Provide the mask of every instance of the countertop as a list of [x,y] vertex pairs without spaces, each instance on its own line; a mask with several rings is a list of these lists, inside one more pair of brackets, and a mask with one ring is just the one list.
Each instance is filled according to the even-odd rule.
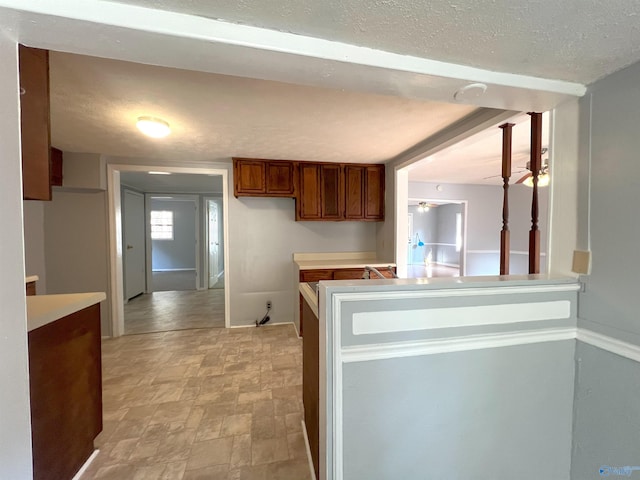
[[39,295],[27,296],[27,320],[28,332],[48,324],[63,317],[105,300],[106,296],[104,292],[91,292],[89,293],[61,294],[49,295]]
[[29,276],[25,277],[25,283],[29,283],[38,281],[39,280],[39,276],[35,275],[31,275],[33,276]]
[[330,253],[294,253],[293,258],[294,262],[300,270],[328,269],[351,268],[363,268],[366,266],[371,266],[377,268],[381,267],[396,266],[394,262],[378,259],[375,252],[334,252]]

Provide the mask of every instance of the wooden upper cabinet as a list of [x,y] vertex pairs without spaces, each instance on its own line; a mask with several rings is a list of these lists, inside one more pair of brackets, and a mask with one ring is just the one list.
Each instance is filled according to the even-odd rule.
[[318,220],[322,219],[321,184],[321,165],[313,163],[299,163],[299,188],[297,200],[296,220]]
[[291,197],[295,195],[295,179],[296,177],[295,162],[279,161],[270,161],[266,163],[266,193],[270,196],[280,196]]
[[49,52],[45,50],[26,47],[19,45],[19,52],[21,127],[22,162],[23,182],[23,198],[30,200],[51,200],[50,132],[49,56]]
[[344,196],[343,173],[343,167],[339,164],[322,164],[321,167],[321,213],[322,219],[331,220],[340,220],[344,218]]
[[235,197],[244,196],[279,197],[294,197],[296,192],[296,162],[272,160],[237,158],[233,158],[234,174],[234,193]]
[[251,195],[266,194],[266,175],[265,162],[260,160],[240,159],[233,158],[234,178],[234,196]]
[[370,220],[384,220],[385,204],[384,200],[385,192],[385,169],[383,165],[366,166],[365,177],[365,200],[364,204],[365,208],[365,219]]
[[345,218],[351,220],[364,219],[365,215],[364,194],[364,181],[365,177],[364,172],[365,168],[361,166],[347,165],[345,168]]

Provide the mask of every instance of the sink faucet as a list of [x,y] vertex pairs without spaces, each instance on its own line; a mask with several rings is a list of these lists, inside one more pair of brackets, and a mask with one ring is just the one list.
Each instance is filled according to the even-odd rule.
[[371,275],[372,271],[377,277],[384,279],[386,278],[380,271],[373,267],[369,266],[365,266],[364,268],[363,279],[371,279]]

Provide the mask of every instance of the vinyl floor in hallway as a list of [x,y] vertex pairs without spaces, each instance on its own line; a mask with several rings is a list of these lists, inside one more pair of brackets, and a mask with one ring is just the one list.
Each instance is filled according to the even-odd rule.
[[204,290],[155,292],[141,295],[130,300],[124,307],[124,316],[125,334],[132,334],[156,332],[163,332],[186,329],[224,327],[225,303],[223,288]]
[[81,479],[254,480],[306,480],[311,478],[302,431],[301,368],[301,342],[291,325],[276,325],[257,328],[188,330],[127,336],[104,340],[103,345],[103,379],[104,429],[95,442],[100,452]]

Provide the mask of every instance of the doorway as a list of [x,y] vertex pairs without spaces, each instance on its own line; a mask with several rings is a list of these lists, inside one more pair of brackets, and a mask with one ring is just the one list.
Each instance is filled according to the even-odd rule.
[[[135,182],[137,191],[148,193],[152,196],[183,197],[179,200],[193,212],[193,227],[179,228],[180,216],[176,208],[170,208],[169,198],[153,200],[165,200],[152,208],[154,212],[165,212],[154,214],[156,232],[164,231],[166,236],[173,235],[174,243],[179,230],[190,230],[190,244],[195,245],[188,256],[192,259],[191,263],[169,263],[166,255],[159,261],[165,261],[156,270],[168,272],[179,270],[191,270],[190,290],[157,291],[153,279],[153,247],[151,237],[151,222],[152,198],[145,202],[146,213],[141,223],[148,233],[145,253],[147,277],[145,294],[135,298],[134,302],[144,299],[150,303],[140,308],[142,315],[146,314],[154,319],[153,332],[189,328],[228,327],[230,323],[229,300],[229,275],[223,275],[223,281],[216,282],[220,288],[209,289],[209,236],[208,219],[209,205],[205,198],[215,197],[217,210],[217,255],[218,279],[227,262],[228,252],[222,246],[228,244],[228,168],[193,168],[132,165],[108,165],[108,181],[110,232],[112,241],[110,250],[112,279],[112,291],[124,292],[125,276],[124,254],[126,247],[123,232],[126,228],[123,209],[126,199],[119,194],[125,182]],[[113,336],[125,335],[125,295],[113,295],[111,299],[112,307],[112,328]],[[151,181],[150,172],[162,172],[163,181]],[[166,253],[166,249],[156,248],[156,252]],[[195,275],[200,269],[204,270],[202,275]],[[143,333],[143,331],[130,331],[129,333]],[[212,184],[218,185],[216,189],[210,188]],[[205,195],[208,191],[215,195]],[[203,319],[210,323],[202,324]],[[166,314],[162,319],[160,313]]]
[[407,278],[457,277],[464,274],[466,259],[466,201],[447,201],[411,198],[408,202],[408,227]]
[[147,271],[148,293],[166,291],[195,291],[199,285],[200,271],[199,253],[200,249],[199,232],[199,196],[178,194],[172,195],[146,193],[146,198],[148,226],[146,239],[148,250],[149,267]]

